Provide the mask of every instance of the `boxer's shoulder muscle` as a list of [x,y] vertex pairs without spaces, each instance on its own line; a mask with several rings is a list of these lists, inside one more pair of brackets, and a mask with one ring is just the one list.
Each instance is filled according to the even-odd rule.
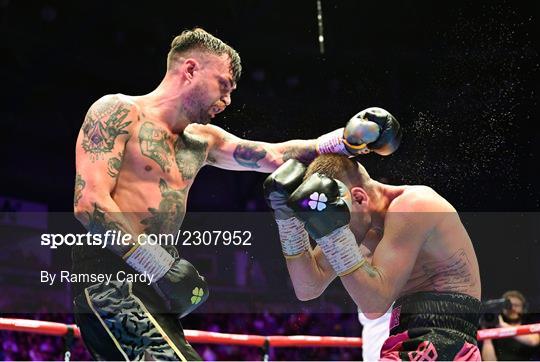
[[81,146],[85,152],[99,156],[112,152],[116,142],[120,138],[129,138],[132,127],[133,121],[136,117],[137,111],[135,105],[129,98],[119,94],[103,96],[99,99],[89,108],[81,128],[82,138]]
[[430,187],[421,185],[416,185],[414,186],[407,186],[401,195],[392,200],[388,210],[390,212],[455,212],[455,210],[450,203]]

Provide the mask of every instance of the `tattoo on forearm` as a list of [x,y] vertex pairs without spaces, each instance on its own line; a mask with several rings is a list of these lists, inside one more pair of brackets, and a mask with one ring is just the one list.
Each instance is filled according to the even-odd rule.
[[194,178],[202,166],[206,158],[208,143],[184,132],[178,138],[174,145],[176,163],[179,170],[182,175],[184,180],[190,180]]
[[82,192],[86,185],[86,183],[83,179],[81,175],[77,173],[76,175],[74,191],[74,205],[77,206],[79,201],[80,200],[82,196]]
[[169,140],[169,135],[167,131],[161,128],[156,126],[150,122],[145,122],[141,127],[139,133],[139,142],[141,151],[143,155],[155,161],[161,168],[165,172],[169,173],[172,164],[171,159],[172,152]]
[[426,278],[433,286],[434,290],[445,291],[451,291],[460,292],[467,291],[471,286],[475,285],[476,281],[474,276],[471,272],[470,267],[470,263],[464,249],[459,249],[456,253],[446,260],[424,264],[422,267]]
[[129,109],[124,106],[122,102],[115,97],[110,100],[101,102],[93,106],[88,113],[82,126],[83,136],[82,146],[85,152],[90,154],[93,162],[104,154],[111,152],[114,146],[116,138],[121,135],[129,133],[124,129],[132,122],[125,120],[129,113]]
[[155,208],[147,208],[151,215],[140,222],[145,226],[144,232],[148,234],[171,233],[177,232],[181,225],[185,214],[186,189],[174,189],[168,186],[165,180],[160,179],[159,186],[162,198],[157,209]]
[[265,157],[267,153],[265,149],[261,146],[254,143],[248,142],[238,144],[234,151],[233,156],[237,163],[244,167],[256,169],[262,167],[257,163]]
[[361,267],[362,271],[363,270],[367,273],[369,277],[374,278],[376,277],[378,273],[377,272],[375,268],[368,262],[366,260]]
[[104,234],[108,230],[120,230],[127,233],[127,231],[118,223],[107,218],[106,212],[96,203],[94,203],[94,208],[92,213],[86,212],[89,221],[86,227],[89,232],[93,234]]
[[317,156],[316,145],[311,145],[306,147],[294,146],[288,147],[284,150],[283,155],[283,163],[290,159],[295,159],[303,163],[307,164],[314,160]]
[[111,157],[108,161],[108,174],[113,178],[117,178],[119,173],[122,162],[123,157],[123,153],[119,151],[118,157]]

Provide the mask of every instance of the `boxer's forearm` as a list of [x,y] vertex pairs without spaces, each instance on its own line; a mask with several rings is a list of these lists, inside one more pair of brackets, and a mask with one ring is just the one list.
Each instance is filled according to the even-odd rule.
[[[97,234],[103,233],[107,230],[120,231],[124,234],[131,234],[131,244],[137,240],[138,233],[131,227],[129,222],[118,206],[110,196],[94,195],[87,193],[78,201],[74,208],[74,212],[75,216],[89,232]],[[117,255],[122,256],[131,249],[130,245],[115,245],[108,244],[107,247]]]
[[319,267],[311,249],[294,258],[287,258],[287,267],[297,298],[303,301],[314,299],[320,296],[329,284],[335,277],[334,273],[326,271]]
[[375,267],[374,267],[366,260],[361,267],[354,272],[341,277],[341,281],[351,297],[364,313],[370,318],[377,318],[386,312],[395,299],[392,288],[385,284],[383,274]]
[[317,140],[291,140],[283,143],[271,144],[271,146],[274,151],[278,156],[276,159],[279,164],[275,164],[276,168],[285,162],[290,159],[295,159],[305,164],[307,164],[314,160],[318,156],[317,147]]
[[297,159],[303,163],[307,164],[317,157],[316,140],[292,140],[287,142],[277,143],[270,143],[251,141],[241,141],[235,148],[233,154],[233,159],[236,164],[225,165],[226,159],[222,160],[221,164],[217,164],[216,166],[232,169],[251,169],[255,171],[270,173],[274,171],[285,162],[290,159]]

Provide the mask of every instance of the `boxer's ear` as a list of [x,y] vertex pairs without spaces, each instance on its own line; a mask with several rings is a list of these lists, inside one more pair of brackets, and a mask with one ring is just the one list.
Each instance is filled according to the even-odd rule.
[[194,79],[195,73],[199,68],[199,64],[197,60],[193,58],[189,58],[185,60],[184,61],[181,67],[181,73],[184,79],[189,83]]
[[360,204],[360,206],[367,206],[369,202],[369,197],[368,195],[364,189],[360,187],[354,187],[350,190],[353,201],[354,202]]

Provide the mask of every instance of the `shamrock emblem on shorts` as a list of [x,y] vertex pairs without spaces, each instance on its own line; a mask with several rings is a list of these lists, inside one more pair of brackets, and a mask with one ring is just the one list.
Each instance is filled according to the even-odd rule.
[[192,304],[196,304],[200,302],[204,293],[204,292],[203,288],[195,287],[192,292],[193,296],[191,298],[191,302]]
[[326,204],[325,204],[328,200],[325,194],[323,193],[313,192],[310,196],[310,200],[308,204],[312,210],[322,211],[326,208]]

